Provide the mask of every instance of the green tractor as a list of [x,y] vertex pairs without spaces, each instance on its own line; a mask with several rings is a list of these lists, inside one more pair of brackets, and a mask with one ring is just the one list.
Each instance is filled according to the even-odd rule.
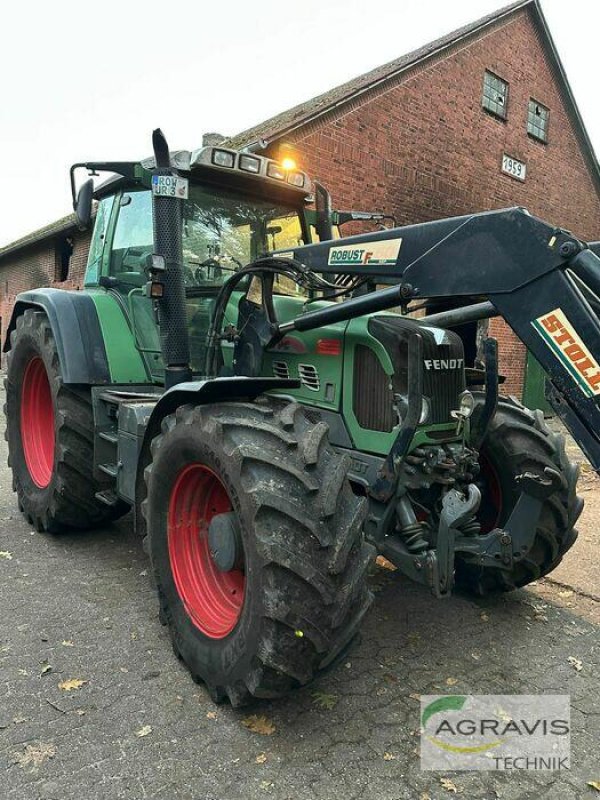
[[[103,525],[133,509],[134,523],[146,542],[160,603],[160,619],[169,629],[175,651],[217,702],[279,697],[303,685],[345,653],[371,603],[366,574],[377,552],[440,598],[457,588],[480,594],[514,589],[551,572],[574,542],[582,502],[576,495],[577,469],[566,458],[563,439],[546,428],[543,416],[498,393],[497,347],[491,338],[465,361],[464,325],[497,314],[504,316],[547,371],[551,400],[596,467],[600,458],[595,383],[600,334],[592,296],[600,262],[584,243],[517,208],[332,239],[332,222],[353,214],[332,212],[327,192],[305,174],[254,152],[236,152],[221,146],[171,154],[160,131],[154,131],[154,158],[138,162],[88,162],[71,168],[74,204],[81,227],[90,225],[94,198],[97,203],[83,292],[37,289],[18,296],[4,348],[8,355],[6,419],[9,459],[20,510],[37,530],[54,533]],[[75,172],[115,173],[96,189],[90,177],[75,191]],[[571,344],[581,342],[587,366]]]

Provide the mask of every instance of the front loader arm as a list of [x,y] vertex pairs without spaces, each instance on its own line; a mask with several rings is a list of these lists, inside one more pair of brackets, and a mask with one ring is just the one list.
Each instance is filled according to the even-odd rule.
[[[582,242],[565,231],[554,228],[521,208],[512,208],[391,229],[302,247],[294,250],[294,257],[316,272],[375,276],[379,283],[399,284],[397,296],[391,289],[373,295],[389,293],[389,307],[397,305],[398,295],[406,302],[420,298],[464,298],[467,304],[469,297],[487,298],[542,366],[550,382],[549,400],[589,459],[595,470],[600,471],[600,322],[600,258]],[[327,323],[329,313],[343,319],[341,309],[347,305],[349,313],[355,299],[335,306],[306,314],[286,326],[306,330]]]

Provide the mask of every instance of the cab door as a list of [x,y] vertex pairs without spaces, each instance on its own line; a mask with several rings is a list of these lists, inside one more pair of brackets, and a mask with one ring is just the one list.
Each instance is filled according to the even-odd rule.
[[141,189],[122,192],[116,199],[112,235],[107,268],[112,290],[117,293],[128,317],[134,333],[136,345],[146,363],[153,380],[161,382],[164,378],[164,371],[157,319],[153,301],[145,295],[145,286],[148,280],[147,259],[153,252],[152,196],[150,191]]

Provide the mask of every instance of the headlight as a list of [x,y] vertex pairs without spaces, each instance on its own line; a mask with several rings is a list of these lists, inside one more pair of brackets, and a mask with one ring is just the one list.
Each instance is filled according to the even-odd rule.
[[241,155],[239,161],[239,169],[256,174],[260,172],[260,160],[252,156],[246,155]]
[[299,172],[290,172],[288,175],[288,183],[300,188],[304,186],[304,177],[303,173]]
[[212,161],[215,165],[222,167],[232,168],[234,165],[234,153],[223,150],[217,150],[216,148],[213,152]]
[[460,402],[459,408],[459,412],[463,418],[467,418],[471,416],[474,410],[475,406],[475,401],[474,397],[471,392],[467,390],[462,393],[459,398]]
[[428,397],[422,396],[422,405],[421,414],[419,420],[419,424],[424,424],[428,421],[430,414],[430,403]]
[[279,180],[286,180],[286,172],[280,165],[275,162],[270,162],[267,167],[267,175],[272,178]]

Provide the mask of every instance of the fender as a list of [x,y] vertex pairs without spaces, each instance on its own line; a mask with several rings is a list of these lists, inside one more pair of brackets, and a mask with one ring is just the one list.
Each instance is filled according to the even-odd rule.
[[160,432],[161,422],[164,417],[172,413],[180,406],[187,403],[198,405],[227,401],[253,400],[259,395],[270,390],[299,389],[301,384],[299,380],[259,377],[231,376],[187,382],[183,382],[172,387],[163,394],[154,407],[148,419],[142,445],[142,451],[149,445],[152,438]]
[[110,371],[102,334],[95,305],[92,299],[83,292],[70,291],[50,288],[44,288],[21,293],[18,295],[7,331],[3,351],[7,352],[11,349],[10,338],[12,332],[15,328],[17,319],[29,308],[39,309],[44,311],[49,321],[56,343],[63,382],[67,384],[107,384],[111,382]]
[[135,528],[142,536],[146,534],[145,521],[141,512],[141,502],[145,496],[144,471],[151,461],[150,446],[153,438],[160,433],[162,420],[186,402],[198,405],[226,401],[237,401],[252,400],[265,391],[295,389],[300,388],[300,381],[275,378],[233,376],[180,383],[167,390],[160,398],[147,419],[143,419],[146,413],[140,404],[139,410],[145,430],[138,457],[135,480],[135,501],[134,506]]

